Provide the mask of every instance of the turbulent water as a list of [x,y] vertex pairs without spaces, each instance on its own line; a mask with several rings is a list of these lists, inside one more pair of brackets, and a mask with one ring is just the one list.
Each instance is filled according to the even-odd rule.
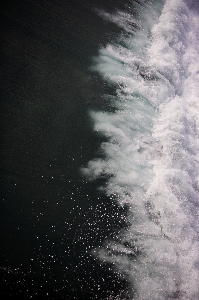
[[99,56],[95,57],[92,68],[96,71],[115,88],[117,96],[109,95],[111,105],[115,112],[94,111],[90,113],[94,123],[94,129],[108,138],[101,146],[101,157],[89,162],[88,166],[83,169],[84,174],[91,180],[101,177],[106,177],[106,183],[102,188],[109,197],[116,199],[121,206],[128,205],[128,228],[111,240],[106,241],[101,247],[93,250],[93,254],[106,263],[112,263],[115,267],[115,271],[125,276],[131,284],[130,298],[145,300],[154,299],[199,299],[199,158],[199,15],[193,2],[182,0],[163,0],[159,1],[133,1],[125,11],[118,11],[114,16],[102,11],[98,12],[103,18],[118,25],[121,29],[121,35],[116,40],[99,50]]

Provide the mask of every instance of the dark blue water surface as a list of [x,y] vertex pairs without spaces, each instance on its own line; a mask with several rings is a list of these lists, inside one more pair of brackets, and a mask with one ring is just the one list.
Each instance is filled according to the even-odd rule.
[[90,253],[93,248],[100,245],[106,238],[110,238],[126,224],[122,221],[126,211],[116,205],[114,201],[108,198],[97,189],[101,182],[87,182],[79,169],[95,156],[103,138],[93,133],[93,125],[87,112],[92,109],[110,110],[107,100],[101,96],[115,92],[98,75],[89,71],[93,56],[97,55],[100,45],[104,45],[118,34],[118,27],[103,20],[95,11],[96,7],[110,12],[119,9],[127,9],[128,1],[93,1],[63,0],[47,1],[18,1],[4,1],[1,11],[1,118],[0,122],[2,135],[1,154],[1,198],[0,207],[1,221],[0,252],[0,271],[1,279],[0,294],[2,298],[25,299],[107,299],[124,291],[123,295],[126,295],[127,281],[112,271],[112,266],[99,264]]

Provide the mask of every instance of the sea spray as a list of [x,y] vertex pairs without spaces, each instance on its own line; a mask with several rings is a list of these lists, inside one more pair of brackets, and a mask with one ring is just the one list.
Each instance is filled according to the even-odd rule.
[[129,209],[128,215],[129,227],[118,235],[111,241],[106,241],[102,247],[93,250],[93,254],[103,261],[112,263],[115,267],[115,271],[125,275],[132,285],[131,298],[144,300],[153,299],[199,299],[199,279],[198,275],[199,255],[199,224],[198,220],[199,210],[199,107],[199,63],[197,62],[199,54],[199,16],[191,9],[191,3],[181,0],[169,1],[148,1],[138,5],[136,16],[130,13],[118,12],[114,17],[101,12],[101,15],[118,24],[122,28],[123,32],[116,42],[99,51],[99,55],[95,60],[94,68],[111,84],[115,85],[118,98],[112,101],[117,112],[91,112],[91,116],[94,120],[94,129],[102,133],[107,137],[108,141],[103,143],[101,147],[104,157],[89,162],[87,167],[82,170],[91,180],[105,175],[109,177],[104,187],[106,194],[117,199],[119,205],[128,205]]

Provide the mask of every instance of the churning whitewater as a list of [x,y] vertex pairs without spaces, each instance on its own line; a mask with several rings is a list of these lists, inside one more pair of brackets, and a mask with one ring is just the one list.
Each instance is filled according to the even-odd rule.
[[112,263],[115,267],[115,272],[125,275],[131,285],[131,299],[151,300],[158,299],[199,299],[199,136],[199,14],[194,5],[194,1],[172,0],[160,1],[136,1],[132,1],[133,10],[129,7],[128,13],[119,11],[114,15],[110,15],[106,12],[98,12],[103,17],[121,27],[122,34],[118,39],[99,51],[98,57],[94,59],[93,69],[99,72],[104,79],[115,86],[117,97],[112,96],[111,105],[116,108],[115,112],[90,112],[94,122],[95,130],[100,132],[108,138],[101,146],[104,156],[89,162],[88,166],[82,170],[90,180],[104,176],[108,178],[103,188],[107,195],[116,198],[120,206],[127,205],[129,209],[128,214],[129,227],[112,240],[107,241],[99,248],[92,251],[102,261]]

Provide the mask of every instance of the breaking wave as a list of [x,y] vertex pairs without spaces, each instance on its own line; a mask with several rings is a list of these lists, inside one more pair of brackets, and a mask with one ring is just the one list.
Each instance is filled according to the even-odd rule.
[[197,11],[194,7],[194,2],[182,0],[141,1],[132,3],[133,9],[125,12],[118,11],[116,15],[111,15],[106,12],[99,12],[103,18],[116,23],[121,28],[122,34],[118,39],[99,51],[98,57],[94,59],[93,69],[100,73],[102,77],[115,87],[117,97],[112,96],[111,102],[116,112],[92,111],[91,116],[94,121],[94,129],[106,136],[107,141],[102,143],[101,147],[104,157],[90,161],[87,167],[83,169],[84,174],[91,180],[104,176],[108,177],[106,183],[103,188],[107,195],[116,199],[121,206],[128,205],[128,215],[129,227],[112,240],[104,243],[102,247],[93,250],[93,254],[103,261],[112,263],[115,267],[115,271],[126,276],[131,284],[131,298],[144,300],[155,299],[199,299],[199,17]]

